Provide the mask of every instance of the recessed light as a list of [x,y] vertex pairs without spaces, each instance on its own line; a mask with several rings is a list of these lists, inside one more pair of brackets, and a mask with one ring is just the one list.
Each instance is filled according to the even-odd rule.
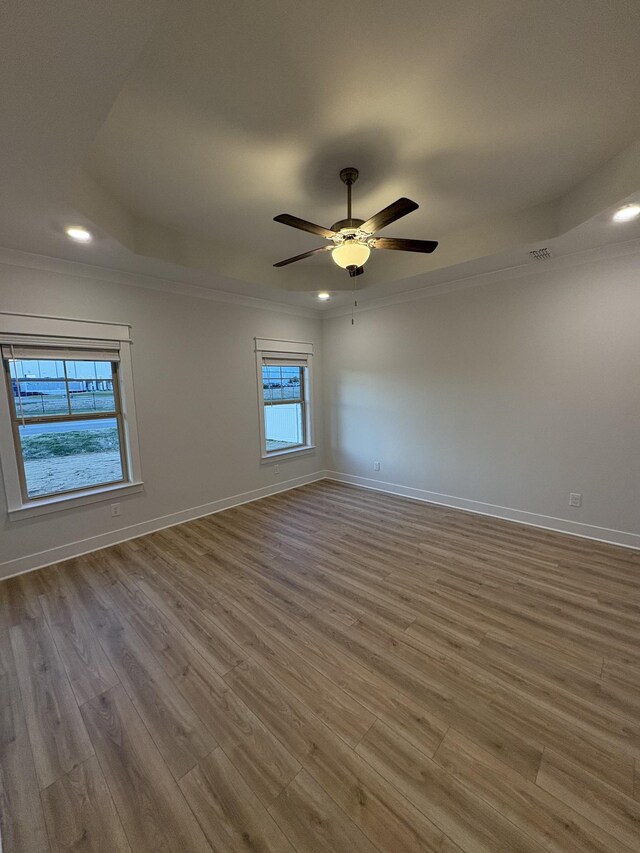
[[629,204],[622,207],[614,214],[613,219],[617,223],[628,222],[636,218],[640,213],[640,205],[636,204]]
[[320,291],[317,295],[318,300],[322,301],[326,301],[330,299],[330,293],[325,291],[321,292]]
[[65,229],[66,235],[71,239],[77,242],[86,243],[92,241],[92,235],[88,230],[81,226],[70,226]]

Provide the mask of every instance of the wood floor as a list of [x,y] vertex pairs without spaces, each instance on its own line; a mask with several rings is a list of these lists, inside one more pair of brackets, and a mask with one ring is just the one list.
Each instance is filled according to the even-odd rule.
[[386,853],[640,850],[640,553],[323,481],[0,583],[0,823],[3,853],[52,851],[276,853]]

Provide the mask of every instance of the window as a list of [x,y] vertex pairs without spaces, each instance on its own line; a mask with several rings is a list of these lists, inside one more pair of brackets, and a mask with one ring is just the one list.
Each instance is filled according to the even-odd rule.
[[256,348],[258,372],[262,458],[267,459],[311,448],[311,421],[309,408],[310,394],[310,375],[312,348],[310,344],[256,339]]
[[[51,509],[118,490],[140,485],[129,350],[121,340],[83,340],[2,332],[6,315],[0,318],[0,348],[6,393],[0,407],[0,453],[10,514],[17,511]],[[75,321],[49,321],[54,330],[78,331]],[[16,317],[18,328],[27,319]],[[81,322],[81,327],[101,325]]]
[[2,352],[6,378],[10,391],[12,429],[20,477],[23,501],[127,481],[128,474],[124,446],[123,428],[117,376],[119,357],[117,352],[93,353],[86,351],[42,351],[37,348],[19,349],[5,347]]
[[280,362],[264,364],[262,370],[264,405],[265,442],[268,453],[306,445],[305,388],[305,367]]

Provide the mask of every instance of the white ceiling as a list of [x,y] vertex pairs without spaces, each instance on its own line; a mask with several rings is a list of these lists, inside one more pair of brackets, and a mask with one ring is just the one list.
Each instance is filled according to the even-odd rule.
[[[388,235],[440,240],[440,248],[431,256],[375,251],[358,283],[378,294],[411,288],[448,268],[491,256],[527,258],[527,249],[542,242],[577,248],[640,236],[640,224],[611,229],[608,208],[640,191],[640,4],[635,0],[438,0],[354,1],[238,0],[227,5],[195,0],[168,5],[148,0],[55,3],[33,0],[10,9],[3,31],[3,112],[7,119],[0,166],[5,191],[0,202],[0,245],[299,304],[311,304],[308,291],[349,289],[351,281],[326,255],[276,270],[272,263],[323,244],[322,239],[272,222],[273,216],[284,211],[327,226],[345,215],[345,193],[337,172],[352,164],[362,173],[354,189],[354,215],[365,218],[403,194],[417,200],[421,209],[387,228]],[[70,221],[86,222],[99,238],[89,247],[69,244],[62,232]]]

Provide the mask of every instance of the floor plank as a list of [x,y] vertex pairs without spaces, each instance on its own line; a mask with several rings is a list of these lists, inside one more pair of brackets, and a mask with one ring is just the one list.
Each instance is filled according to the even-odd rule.
[[40,803],[39,790],[24,714],[20,702],[0,707],[0,850],[4,853],[47,853],[49,849],[43,811]]
[[468,788],[382,723],[376,723],[355,751],[362,757],[464,850],[491,853],[501,847],[514,851],[541,851],[545,848]]
[[640,847],[640,804],[631,797],[625,797],[593,775],[586,772],[565,758],[551,750],[545,750],[538,778],[538,785],[558,799],[603,828],[612,836],[637,851]]
[[[340,653],[339,649],[327,644],[322,645],[303,622],[290,626],[283,626],[270,620],[265,623],[263,635],[275,636],[286,646],[299,654],[307,664],[320,672],[350,695],[377,717],[399,727],[405,739],[413,740],[422,748],[435,752],[449,726],[448,722],[429,713],[424,706],[396,688],[393,684]],[[341,618],[332,611],[328,614],[341,623]],[[242,600],[235,605],[243,609],[247,606]],[[251,610],[254,617],[256,610],[252,601]],[[537,771],[539,760],[538,754],[534,775]]]
[[44,615],[78,703],[81,704],[117,684],[118,678],[98,640],[96,633],[61,589],[54,594],[50,593],[39,596]]
[[537,785],[526,780],[452,728],[447,734],[434,757],[435,761],[513,823],[523,828],[525,832],[548,850],[560,853],[576,849],[601,853],[610,853],[612,846],[612,836],[594,823],[543,790]]
[[119,685],[82,706],[82,714],[95,747],[98,758],[132,849],[138,853],[155,853],[159,851],[209,853],[211,849],[204,837],[178,786],[123,687]]
[[50,633],[43,617],[37,616],[11,628],[11,640],[34,760],[37,774],[41,788],[46,788],[60,777],[93,754],[93,748],[85,729],[74,695]]
[[334,802],[308,772],[303,769],[287,787],[271,807],[270,811],[291,840],[299,853],[325,853],[325,851],[345,849],[355,853],[376,853],[376,848]]
[[322,720],[349,745],[355,746],[376,719],[374,715],[337,685],[308,664],[305,659],[265,631],[260,624],[248,613],[231,605],[228,609],[251,635],[244,642],[250,656],[277,678],[291,692],[298,697]]
[[204,719],[220,745],[265,805],[269,805],[295,776],[300,769],[300,764],[273,734],[228,685],[204,660],[195,654],[190,663],[176,679],[176,684],[197,713]]
[[107,850],[111,853],[132,853],[97,759],[93,756],[42,791],[42,796],[52,853],[64,853],[68,851],[81,851],[85,853],[100,853]]
[[199,758],[207,754],[217,745],[213,734],[193,710],[142,639],[129,625],[124,624],[117,628],[101,633],[100,640],[122,684],[144,722],[175,778],[179,779],[195,765]]
[[8,630],[4,630],[0,622],[0,710],[18,701],[20,697],[17,675]]
[[408,801],[394,791],[392,786],[355,752],[351,750],[300,702],[253,663],[244,663],[224,677],[325,789],[330,792],[333,799],[370,840],[381,850],[390,853],[401,850],[411,853],[424,853],[428,851],[452,851],[460,849],[448,840],[445,834]]
[[180,787],[191,806],[213,850],[217,853],[243,853],[247,851],[260,851],[264,853],[295,853],[294,849],[274,820],[234,767],[222,749],[217,749],[203,760],[181,780]]
[[497,753],[528,778],[535,779],[538,770],[543,748],[541,742],[534,737],[522,738],[516,727],[508,727],[490,707],[493,695],[486,694],[484,699],[464,686],[443,683],[430,670],[428,661],[424,658],[420,670],[412,667],[371,642],[370,638],[363,642],[348,629],[329,618],[316,616],[313,620],[305,620],[305,624],[316,637],[318,644],[332,644],[350,659],[371,670],[387,681],[400,694],[406,694],[446,727],[453,723],[488,749]]

